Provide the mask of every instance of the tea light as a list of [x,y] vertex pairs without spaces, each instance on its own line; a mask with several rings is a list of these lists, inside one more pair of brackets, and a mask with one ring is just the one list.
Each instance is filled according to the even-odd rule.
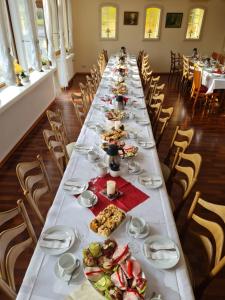
[[116,182],[111,180],[110,180],[108,181],[107,182],[107,195],[114,195],[116,192]]
[[121,123],[120,121],[115,121],[114,125],[115,129],[116,130],[120,129]]

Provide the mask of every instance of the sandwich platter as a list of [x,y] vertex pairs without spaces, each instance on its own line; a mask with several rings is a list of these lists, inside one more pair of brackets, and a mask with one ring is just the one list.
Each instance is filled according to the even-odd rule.
[[108,300],[118,299],[119,300],[126,300],[130,299],[135,300],[144,300],[146,296],[147,281],[145,275],[142,270],[139,262],[132,256],[128,245],[118,245],[116,241],[111,239],[106,239],[103,243],[95,242],[89,244],[87,248],[83,249],[83,256],[84,274],[94,288],[103,296]]

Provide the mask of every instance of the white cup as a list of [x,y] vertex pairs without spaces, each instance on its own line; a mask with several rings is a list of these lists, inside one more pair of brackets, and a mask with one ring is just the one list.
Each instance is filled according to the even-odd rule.
[[76,260],[72,253],[65,253],[60,256],[58,260],[58,268],[60,276],[65,276],[67,273],[67,275],[71,274],[74,270],[76,266]]
[[96,160],[98,156],[96,152],[94,150],[90,150],[89,152],[88,150],[88,159],[91,163],[92,162]]
[[93,202],[93,197],[94,195],[92,191],[87,190],[81,193],[81,202],[85,205],[91,205]]
[[133,131],[131,131],[128,133],[129,137],[129,138],[134,139],[138,138],[137,137],[137,133]]
[[132,230],[135,234],[139,234],[143,232],[145,228],[146,224],[145,220],[141,218],[133,217],[132,218],[130,222],[130,226],[131,232]]
[[100,162],[96,164],[97,172],[98,176],[102,177],[106,175],[107,173],[107,167],[105,163],[104,162]]

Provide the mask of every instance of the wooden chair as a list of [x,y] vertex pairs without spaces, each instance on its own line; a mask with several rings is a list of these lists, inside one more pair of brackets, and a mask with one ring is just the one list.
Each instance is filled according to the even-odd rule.
[[[14,227],[8,228],[0,232],[0,276],[0,287],[6,294],[6,295],[12,299],[16,299],[16,287],[14,274],[15,268],[15,264],[21,253],[25,251],[29,247],[35,248],[37,241],[37,239],[33,228],[22,200],[21,199],[17,201],[17,207],[8,211],[0,212],[0,226],[7,226],[4,224],[9,224],[15,222],[12,220],[18,216],[22,218],[22,222],[18,225]],[[26,232],[28,236],[26,239],[22,237],[24,232]],[[15,241],[17,237],[20,237],[20,242]]]
[[65,169],[69,160],[69,158],[66,150],[64,145],[61,141],[57,141],[55,138],[55,134],[52,130],[48,130],[46,129],[44,130],[43,131],[43,136],[48,149],[49,149],[51,155],[56,164],[58,170],[61,176],[63,176]]
[[190,62],[189,58],[183,55],[182,61],[182,65],[183,67],[180,85],[180,93],[181,91],[184,95],[186,93],[193,79],[193,77],[194,65]]
[[152,98],[155,94],[156,88],[160,80],[160,76],[156,76],[158,77],[152,77],[151,82],[149,88],[149,97],[147,98],[147,102],[150,106]]
[[156,125],[153,134],[154,132],[156,143],[156,147],[158,148],[164,133],[172,116],[174,109],[173,107],[168,107],[170,108],[162,108],[159,118]]
[[192,129],[185,130],[181,130],[179,126],[177,126],[170,144],[167,155],[164,160],[164,161],[160,163],[161,167],[161,168],[165,182],[167,182],[172,174],[175,166],[180,160],[179,154],[185,151],[189,146],[192,140],[194,134],[194,130]]
[[39,203],[41,198],[46,194],[51,192],[51,187],[49,179],[42,157],[39,155],[37,155],[37,160],[32,162],[22,162],[17,164],[16,168],[16,172],[20,185],[27,200],[32,209],[35,213],[42,224],[44,224],[44,218],[39,208]]
[[86,116],[85,111],[83,104],[79,104],[81,103],[76,100],[79,100],[79,96],[78,98],[74,93],[73,95],[72,93],[71,98],[74,108],[77,119],[82,127],[83,124]]
[[[172,208],[174,208],[174,216],[176,220],[186,200],[190,194],[197,181],[201,166],[202,162],[202,158],[200,154],[196,153],[193,154],[181,153],[179,155],[180,158],[179,163],[177,163],[175,167],[175,171],[174,175],[170,177],[170,181],[167,183],[167,187],[170,194],[170,199],[172,204]],[[171,194],[172,186],[174,183],[178,185],[182,188],[182,196],[177,206],[174,202],[172,199]],[[185,162],[185,165],[182,164]]]
[[202,281],[196,286],[194,288],[196,299],[201,299],[204,291],[210,283],[215,277],[224,267],[225,263],[225,256],[223,255],[224,241],[224,231],[220,224],[214,221],[207,219],[204,213],[204,217],[200,216],[196,211],[199,206],[201,213],[203,208],[208,211],[210,215],[217,215],[225,224],[225,206],[216,204],[203,200],[200,196],[200,192],[196,192],[194,199],[188,213],[186,221],[181,231],[180,235],[183,241],[187,231],[190,231],[190,226],[193,220],[195,224],[200,225],[199,230],[195,225],[195,230],[190,232],[199,238],[204,248],[207,255],[208,260],[207,273],[204,273],[204,277]]
[[208,89],[204,86],[201,84],[202,80],[201,71],[199,70],[194,70],[194,74],[192,86],[191,90],[191,94],[190,99],[193,99],[193,108],[194,108],[198,100],[199,101],[200,99],[204,99],[204,102],[207,102],[208,100],[209,95],[206,94]]
[[79,85],[81,93],[83,105],[86,115],[87,113],[88,112],[93,99],[91,99],[89,94],[88,92],[87,85],[82,84],[84,83],[79,83]]
[[218,60],[219,58],[219,56],[220,54],[216,52],[212,52],[211,56],[214,60]]
[[170,71],[168,79],[168,81],[172,80],[174,75],[179,75],[180,73],[182,63],[182,59],[180,55],[175,53],[171,50],[170,53]]
[[70,144],[68,137],[66,130],[66,129],[62,116],[62,112],[59,110],[55,111],[47,110],[46,114],[47,114],[48,119],[52,130],[55,134],[55,136],[57,141],[61,141],[63,143],[65,147],[69,158],[71,157],[75,143],[76,142],[71,142]]
[[52,127],[56,127],[60,130],[65,144],[68,144],[69,142],[69,141],[65,125],[62,115],[62,111],[59,109],[56,110],[58,111],[47,110],[46,113],[49,123],[52,129],[54,128]]
[[159,94],[161,95],[155,96],[153,98],[153,103],[149,105],[148,106],[149,117],[150,117],[153,130],[154,131],[160,115],[162,107],[164,100],[164,94]]

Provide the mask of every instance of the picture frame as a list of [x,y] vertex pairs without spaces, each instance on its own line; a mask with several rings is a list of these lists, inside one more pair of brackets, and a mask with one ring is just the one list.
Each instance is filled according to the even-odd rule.
[[166,22],[165,27],[168,28],[181,28],[183,16],[183,13],[167,13],[166,18]]
[[138,21],[139,13],[137,12],[132,12],[134,11],[130,12],[126,11],[125,13],[124,11],[124,25],[138,25]]

